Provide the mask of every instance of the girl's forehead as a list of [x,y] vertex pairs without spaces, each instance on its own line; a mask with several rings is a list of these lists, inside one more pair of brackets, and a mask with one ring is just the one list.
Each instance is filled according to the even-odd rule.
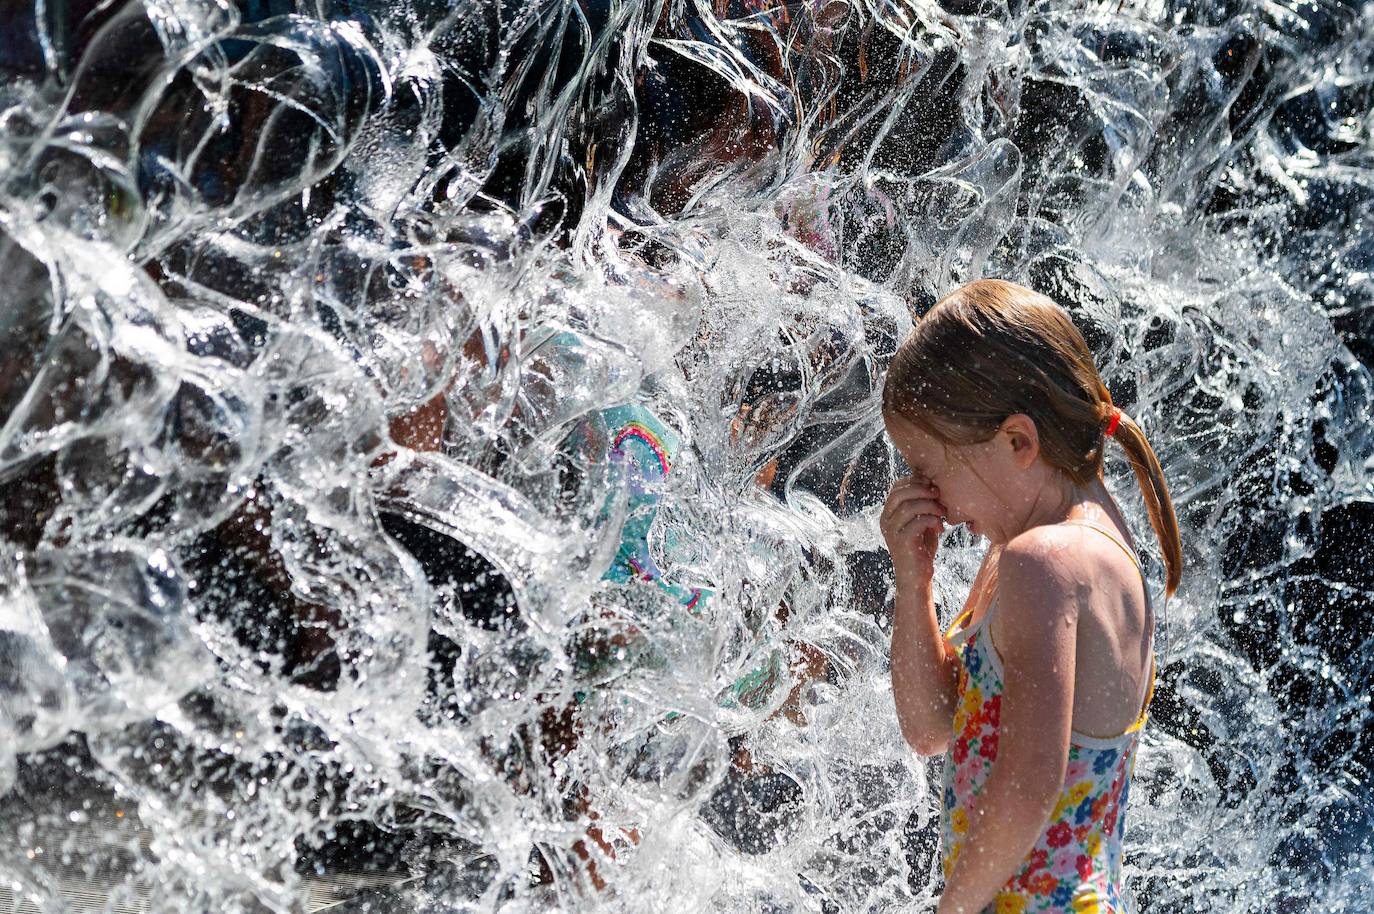
[[895,436],[899,436],[908,441],[918,441],[922,442],[933,441],[933,438],[912,421],[896,413],[884,413],[884,420],[889,432]]
[[893,440],[902,448],[910,451],[913,458],[923,461],[942,462],[945,456],[945,449],[935,437],[925,432],[913,423],[898,416],[885,417],[888,431]]

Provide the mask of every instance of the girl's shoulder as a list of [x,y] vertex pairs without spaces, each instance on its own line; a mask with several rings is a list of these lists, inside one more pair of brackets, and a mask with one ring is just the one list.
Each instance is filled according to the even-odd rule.
[[1054,524],[1033,527],[1010,539],[1005,545],[998,560],[999,577],[1008,582],[1013,579],[1023,586],[1042,586],[1050,589],[1073,588],[1073,583],[1083,580],[1083,574],[1091,569],[1095,562],[1095,557],[1085,549],[1084,533],[1079,525]]
[[1006,544],[1001,561],[1005,563],[1011,561],[1046,575],[1082,580],[1084,575],[1091,575],[1095,580],[1104,566],[1124,570],[1133,578],[1138,570],[1137,560],[1119,533],[1107,529],[1103,524],[1071,521],[1034,527],[1014,537]]

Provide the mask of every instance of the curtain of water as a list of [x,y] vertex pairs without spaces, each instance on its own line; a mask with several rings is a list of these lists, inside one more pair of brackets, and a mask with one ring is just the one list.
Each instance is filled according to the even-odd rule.
[[[36,0],[0,10],[0,513],[0,872],[13,900],[52,911],[77,902],[158,911],[309,911],[321,874],[364,873],[393,884],[353,901],[355,911],[929,911],[937,894],[932,773],[900,740],[886,678],[891,591],[875,516],[896,469],[876,411],[881,369],[914,318],[954,284],[986,274],[1031,284],[1072,310],[1117,401],[1142,425],[1162,458],[1184,529],[1186,573],[1159,635],[1161,683],[1129,800],[1126,869],[1142,911],[1359,911],[1371,884],[1370,690],[1371,320],[1374,7],[1331,0],[1129,0],[1093,4],[900,0],[483,0],[455,5],[421,0]],[[983,545],[959,529],[947,535],[937,580],[945,620],[960,604]],[[1154,544],[1128,466],[1114,457],[1107,473],[1147,552]]]

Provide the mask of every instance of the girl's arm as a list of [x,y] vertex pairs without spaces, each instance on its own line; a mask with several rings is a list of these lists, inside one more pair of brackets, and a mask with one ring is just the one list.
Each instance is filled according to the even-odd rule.
[[1088,593],[1087,579],[1068,531],[1039,526],[1012,540],[1003,552],[999,567],[999,618],[1002,624],[994,644],[1005,670],[996,760],[976,802],[969,829],[937,910],[938,914],[976,914],[995,901],[997,893],[1018,871],[1034,847],[1063,788],[1071,728],[1078,611]]
[[933,565],[946,512],[935,487],[927,477],[919,474],[897,481],[890,492],[879,521],[893,561],[896,590],[891,657],[891,678],[898,721],[903,737],[921,755],[932,755],[943,751],[951,736],[957,688],[957,658],[947,648],[938,624],[932,594]]
[[944,752],[951,738],[957,687],[957,660],[948,649],[938,623],[930,587],[927,583],[905,589],[899,584],[895,601],[891,656],[891,680],[898,721],[903,736],[918,754],[926,756]]

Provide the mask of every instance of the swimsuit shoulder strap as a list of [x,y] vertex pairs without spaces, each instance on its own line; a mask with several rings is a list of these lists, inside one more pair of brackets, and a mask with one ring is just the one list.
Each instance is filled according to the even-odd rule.
[[1087,519],[1069,519],[1061,523],[1086,526],[1101,532],[1123,550],[1137,567],[1143,578],[1143,570],[1137,554],[1111,530],[1100,523]]
[[[1103,525],[1089,519],[1070,519],[1062,523],[1078,524],[1098,530],[1119,546],[1131,559],[1140,574],[1147,604],[1151,601],[1149,588],[1146,584],[1141,563],[1135,552],[1129,547],[1112,531]],[[1134,724],[1123,732],[1127,733],[1140,729],[1144,724],[1154,693],[1157,677],[1157,659],[1151,649],[1151,670],[1147,692],[1141,711]],[[1153,633],[1151,633],[1151,644],[1153,648]]]

